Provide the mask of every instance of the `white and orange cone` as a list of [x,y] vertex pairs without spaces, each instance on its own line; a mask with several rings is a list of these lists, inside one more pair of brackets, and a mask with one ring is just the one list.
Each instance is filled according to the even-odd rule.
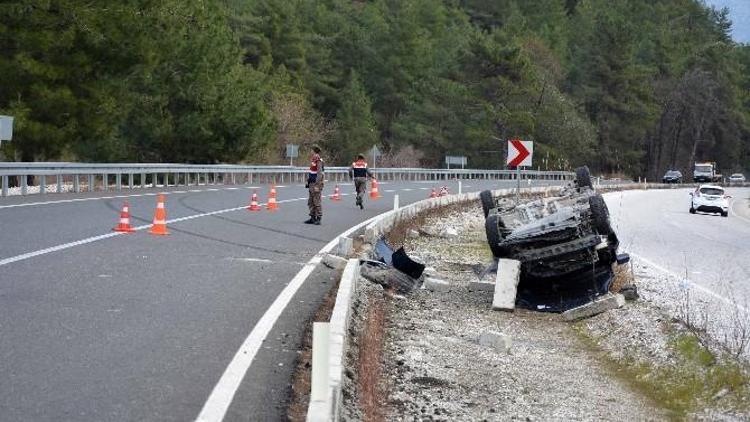
[[435,188],[433,187],[430,194],[429,198],[437,198],[438,196],[438,195]]
[[331,197],[330,199],[334,201],[339,201],[341,200],[341,196],[340,189],[338,185],[336,185],[335,188],[334,193]]
[[251,197],[251,201],[249,206],[246,208],[250,211],[261,211],[261,208],[258,203],[257,191],[254,191]]
[[275,185],[272,185],[271,188],[267,205],[267,210],[270,211],[274,211],[278,210],[278,205],[276,195],[276,190]]
[[157,205],[152,226],[148,233],[155,235],[168,235],[166,223],[166,215],[165,202],[164,195],[159,195],[158,198]]
[[441,188],[439,196],[444,196],[448,195],[448,188],[445,186],[441,187]]
[[374,200],[381,198],[381,196],[379,193],[378,187],[378,183],[376,179],[372,179],[371,185],[370,198]]
[[111,230],[118,232],[131,233],[135,231],[130,225],[129,206],[128,202],[126,200],[123,204],[121,213],[119,223],[116,227]]

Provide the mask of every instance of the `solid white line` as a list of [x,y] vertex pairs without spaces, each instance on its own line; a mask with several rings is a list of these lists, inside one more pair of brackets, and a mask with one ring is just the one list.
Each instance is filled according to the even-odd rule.
[[16,208],[41,205],[60,204],[67,203],[86,202],[99,200],[144,197],[161,195],[165,195],[189,193],[214,192],[224,190],[253,189],[260,189],[256,186],[250,186],[241,188],[237,187],[218,189],[214,188],[206,189],[197,189],[162,192],[151,192],[138,194],[118,195],[113,195],[100,197],[68,199],[62,200],[44,201],[18,204],[4,205],[0,205],[0,209],[11,208]]
[[693,288],[722,301],[731,306],[733,306],[745,313],[748,313],[748,309],[745,307],[717,293],[712,290],[685,279],[685,277],[677,274],[637,254],[630,253],[630,256],[645,263],[650,267],[652,267],[672,277],[677,281],[683,281],[690,285]]
[[[0,260],[0,266],[1,266],[28,259],[38,256],[86,244],[120,235],[124,234],[120,232],[113,232],[107,234],[101,235],[64,244],[55,246],[48,248]],[[150,225],[142,227],[150,227]]]
[[240,385],[263,342],[288,304],[307,278],[321,261],[324,254],[332,250],[338,243],[338,237],[347,236],[380,216],[375,216],[349,229],[333,239],[327,244],[312,258],[305,265],[295,276],[266,311],[250,333],[234,356],[209,396],[196,420],[200,422],[218,422],[222,421]]
[[[7,258],[0,260],[0,266],[2,266],[58,251],[67,249],[124,234],[120,232],[113,232],[76,241],[55,246]],[[248,206],[242,206],[198,214],[167,220],[167,224],[181,222],[203,217],[215,215],[246,209]],[[150,228],[152,224],[140,225],[142,226],[133,227],[136,232]],[[306,200],[308,198],[296,198],[278,201],[278,203]],[[265,203],[259,205],[263,206]]]

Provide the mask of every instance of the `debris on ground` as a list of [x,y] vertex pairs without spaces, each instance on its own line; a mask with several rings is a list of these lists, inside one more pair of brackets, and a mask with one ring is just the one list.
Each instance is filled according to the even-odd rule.
[[[455,239],[426,236],[406,237],[404,248],[414,259],[428,264],[425,275],[449,284],[449,294],[433,288],[415,289],[407,296],[389,296],[374,284],[366,283],[368,294],[387,299],[388,313],[383,351],[372,351],[380,355],[382,396],[377,397],[383,407],[383,420],[509,420],[654,421],[688,417],[703,420],[748,420],[739,403],[749,384],[733,383],[734,375],[743,373],[716,356],[715,360],[707,359],[699,344],[684,339],[685,328],[652,302],[648,290],[643,299],[574,323],[564,321],[561,315],[518,309],[513,313],[492,311],[495,274],[484,270],[493,261],[484,236],[484,218],[479,208],[469,207],[451,209],[423,221],[425,232],[441,233],[446,226],[459,228]],[[361,392],[356,381],[345,385],[344,414],[351,420],[362,420]],[[687,373],[684,368],[695,368],[700,384],[678,377]],[[700,400],[690,401],[685,394],[697,385],[704,389],[694,393]],[[352,328],[354,337],[366,335]],[[365,318],[362,311],[356,311],[357,319]]]

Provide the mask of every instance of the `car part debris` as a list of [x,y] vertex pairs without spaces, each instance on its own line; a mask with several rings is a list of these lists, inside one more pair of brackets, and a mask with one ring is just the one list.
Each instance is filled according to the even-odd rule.
[[502,198],[494,198],[489,190],[480,193],[480,201],[486,217],[485,226],[488,242],[494,257],[515,259],[521,262],[521,277],[518,289],[518,305],[526,308],[550,312],[561,312],[589,302],[599,296],[607,294],[614,275],[612,264],[628,262],[628,254],[616,254],[620,242],[611,226],[607,206],[601,195],[594,190],[588,168],[581,167],[575,170],[576,180],[561,188],[557,195],[538,199],[521,204]]
[[362,277],[372,282],[380,285],[387,289],[391,289],[403,294],[409,293],[420,285],[420,281],[409,276],[393,267],[377,261],[362,261],[360,268],[360,273]]

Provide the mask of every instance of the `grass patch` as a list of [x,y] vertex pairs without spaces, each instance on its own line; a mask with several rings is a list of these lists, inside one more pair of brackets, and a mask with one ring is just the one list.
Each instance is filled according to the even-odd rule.
[[618,360],[609,355],[598,346],[597,340],[586,330],[584,322],[574,324],[574,330],[587,346],[591,348],[608,371],[626,383],[634,390],[640,393],[668,412],[667,416],[674,420],[682,420],[689,414],[706,408],[710,409],[718,406],[722,409],[730,409],[743,412],[750,410],[748,399],[750,392],[750,374],[744,365],[728,356],[717,356],[703,346],[693,334],[674,334],[669,344],[670,351],[675,359],[675,365],[663,367],[630,358]]

